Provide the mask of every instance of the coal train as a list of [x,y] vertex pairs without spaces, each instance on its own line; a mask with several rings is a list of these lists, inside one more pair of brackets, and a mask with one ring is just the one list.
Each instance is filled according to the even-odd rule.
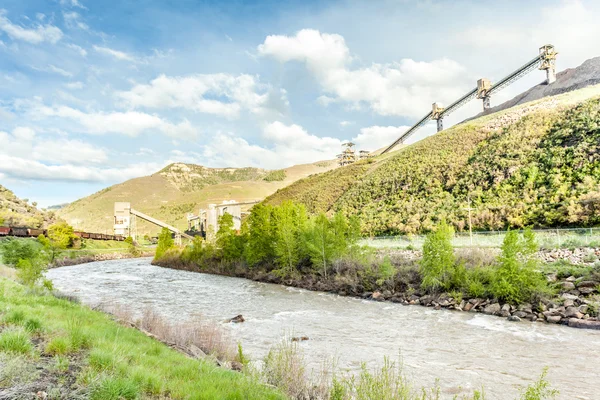
[[[22,227],[4,227],[0,226],[0,237],[37,237],[41,235],[47,236],[47,229],[41,229]],[[121,235],[113,235],[97,233],[91,233],[78,231],[74,231],[74,235],[80,238],[85,239],[104,240],[108,240],[123,241],[125,238]]]

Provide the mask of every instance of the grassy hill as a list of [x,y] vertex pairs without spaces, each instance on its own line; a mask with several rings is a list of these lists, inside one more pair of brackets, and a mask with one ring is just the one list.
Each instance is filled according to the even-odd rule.
[[528,103],[460,124],[395,152],[300,180],[268,197],[265,203],[278,204],[288,199],[305,203],[310,212],[339,210],[359,217],[364,234],[411,233],[429,230],[443,218],[460,230],[468,229],[468,206],[472,207],[473,228],[486,230],[533,225],[540,227],[575,225],[581,227],[600,223],[600,159],[600,84]]
[[[281,170],[272,171],[254,168],[209,168],[193,164],[175,163],[152,175],[133,179],[104,189],[90,196],[76,201],[57,211],[58,214],[77,229],[95,232],[112,232],[113,224],[113,202],[122,201],[130,202],[134,208],[180,228],[187,228],[187,213],[192,212],[197,213],[199,208],[204,208],[211,203],[220,203],[224,200],[249,201],[260,201],[277,190],[288,185],[301,178],[329,170],[336,167],[335,161],[324,161],[311,164],[297,165]],[[138,220],[138,234],[155,234],[159,231],[156,226]]]
[[24,226],[36,228],[46,227],[55,222],[56,218],[54,212],[47,212],[37,209],[36,204],[29,204],[28,201],[19,199],[13,192],[0,185],[0,226],[4,225],[11,226]]

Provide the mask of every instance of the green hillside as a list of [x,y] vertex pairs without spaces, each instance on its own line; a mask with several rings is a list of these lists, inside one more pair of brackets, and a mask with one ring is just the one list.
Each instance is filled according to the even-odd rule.
[[468,206],[472,207],[472,228],[484,230],[533,225],[537,227],[594,225],[600,222],[600,137],[600,86],[595,86],[529,103],[458,125],[390,154],[307,178],[279,191],[265,200],[268,204],[277,204],[289,199],[305,203],[311,212],[340,210],[360,217],[363,233],[372,235],[421,232],[429,230],[443,218],[461,230],[468,229]]
[[[193,164],[175,163],[149,176],[137,178],[109,187],[89,196],[76,201],[57,211],[59,215],[77,229],[92,232],[113,232],[113,212],[114,202],[130,202],[133,208],[173,225],[181,229],[187,229],[186,213],[197,213],[199,208],[205,207],[211,203],[220,203],[224,200],[249,201],[260,201],[277,190],[301,178],[335,168],[336,164],[333,160],[311,164],[298,165],[282,170],[272,171],[254,168],[209,168]],[[137,227],[138,234],[157,234],[159,229],[154,225],[138,220]]]
[[13,192],[0,185],[0,226],[4,225],[9,226],[23,226],[35,228],[39,228],[46,227],[55,222],[56,218],[53,212],[47,212],[36,208],[37,204],[33,203],[31,204],[26,200],[19,199]]

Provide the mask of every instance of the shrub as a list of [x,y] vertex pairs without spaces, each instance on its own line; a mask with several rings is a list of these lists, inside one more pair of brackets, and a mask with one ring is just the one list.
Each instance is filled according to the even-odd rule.
[[396,269],[392,264],[390,257],[386,255],[383,260],[378,267],[378,274],[376,283],[380,286],[389,279],[394,277],[396,273]]
[[34,349],[31,343],[29,334],[23,329],[19,328],[20,329],[7,329],[0,333],[0,351],[24,354],[29,353]]
[[277,181],[281,181],[285,180],[286,176],[286,171],[282,169],[283,170],[276,170],[268,172],[263,179],[263,180],[268,182]]
[[522,239],[516,231],[508,231],[504,239],[502,246],[502,252],[498,260],[499,265],[492,275],[489,289],[491,294],[500,300],[516,304],[531,300],[535,294],[548,292],[548,287],[545,278],[540,272],[536,271],[537,261],[534,254],[537,248],[532,230],[526,230]]
[[166,252],[174,246],[174,241],[171,232],[166,228],[162,228],[161,233],[160,233],[154,259],[157,260],[161,258]]
[[9,239],[2,244],[2,257],[3,263],[7,265],[16,266],[19,260],[31,260],[38,257],[39,251],[31,240]]
[[421,262],[422,288],[432,291],[451,289],[453,277],[455,272],[456,264],[453,249],[451,242],[454,232],[452,228],[445,222],[441,222],[437,228],[437,230],[427,235],[423,247],[423,257]]
[[560,393],[556,390],[550,388],[550,384],[546,378],[547,372],[547,368],[545,368],[537,381],[527,387],[523,392],[519,400],[536,400],[553,399]]
[[17,264],[17,277],[21,283],[27,286],[32,287],[36,285],[39,281],[43,279],[43,271],[44,269],[43,264],[40,260],[36,259],[31,260],[27,259],[20,259]]

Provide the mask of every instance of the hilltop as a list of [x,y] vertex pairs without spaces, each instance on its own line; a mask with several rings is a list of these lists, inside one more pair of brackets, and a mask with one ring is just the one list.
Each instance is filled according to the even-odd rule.
[[[301,180],[268,197],[265,203],[278,204],[288,199],[304,203],[310,212],[332,212],[336,210],[359,217],[363,233],[373,235],[404,233],[408,234],[431,230],[443,218],[460,230],[468,229],[468,207],[472,207],[472,228],[484,230],[533,225],[537,227],[572,226],[592,226],[600,221],[600,84],[526,103],[465,122],[399,150]],[[577,80],[572,71],[565,75],[572,81]]]
[[11,226],[23,226],[37,228],[46,227],[55,222],[56,218],[54,213],[37,209],[35,202],[31,204],[26,200],[19,199],[13,192],[0,185],[0,226],[4,225]]
[[[220,203],[224,200],[235,200],[239,202],[252,201],[259,201],[281,188],[289,185],[299,179],[335,168],[337,164],[333,161],[323,161],[318,163],[298,165],[279,170],[268,170],[256,168],[210,168],[194,164],[174,163],[151,175],[133,179],[111,186],[89,196],[76,201],[57,211],[58,214],[77,229],[93,232],[113,232],[113,202],[122,201],[130,202],[134,208],[182,229],[187,229],[186,213],[197,213],[199,208],[204,208],[211,203]],[[138,234],[157,234],[158,228],[143,221],[137,221]]]

